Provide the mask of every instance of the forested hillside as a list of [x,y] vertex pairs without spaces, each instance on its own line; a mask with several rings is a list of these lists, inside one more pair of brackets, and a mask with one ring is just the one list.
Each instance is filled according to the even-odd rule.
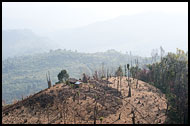
[[[3,95],[2,99],[7,103],[11,103],[15,99],[20,99],[24,96],[37,92],[47,87],[46,77],[45,76],[48,71],[50,72],[51,79],[53,83],[57,82],[57,76],[61,69],[66,69],[70,76],[79,79],[82,75],[82,73],[86,73],[87,75],[91,75],[96,70],[101,72],[102,68],[106,70],[108,68],[111,73],[114,74],[115,68],[119,65],[123,65],[128,63],[133,64],[135,59],[138,59],[140,64],[148,64],[152,62],[152,58],[143,58],[127,54],[123,54],[118,52],[114,50],[108,50],[107,52],[91,53],[93,54],[87,53],[81,53],[64,50],[58,49],[60,50],[52,50],[47,53],[36,54],[34,55],[10,58],[3,60],[2,67],[2,77]],[[157,56],[157,61],[159,58]]]
[[166,93],[167,103],[167,111],[166,113],[168,117],[167,119],[167,123],[187,124],[188,122],[188,52],[185,53],[183,50],[177,49],[176,55],[175,53],[170,53],[169,52],[167,56],[161,58],[161,62],[158,62],[151,65],[148,65],[148,70],[144,69],[138,69],[138,67],[137,66],[133,68],[133,71],[136,71],[137,74],[134,74],[134,77],[139,78],[139,79],[149,83],[160,89],[165,95]]

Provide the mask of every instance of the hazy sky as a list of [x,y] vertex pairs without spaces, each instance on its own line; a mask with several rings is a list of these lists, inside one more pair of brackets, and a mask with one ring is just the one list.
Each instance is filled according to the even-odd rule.
[[[59,36],[63,36],[64,31],[68,32],[70,29],[84,26],[98,22],[104,21],[116,18],[120,16],[127,15],[131,16],[136,15],[140,16],[142,13],[142,15],[146,12],[150,12],[154,15],[148,19],[152,20],[151,19],[159,16],[158,13],[174,15],[175,19],[175,24],[170,28],[168,25],[163,28],[158,27],[158,29],[151,29],[150,33],[146,32],[148,31],[147,27],[150,25],[145,23],[150,21],[149,20],[143,23],[142,24],[143,20],[140,21],[136,20],[137,24],[142,23],[140,26],[142,26],[143,32],[148,36],[141,36],[143,38],[139,40],[139,48],[136,48],[137,51],[141,50],[145,54],[141,43],[143,40],[155,45],[148,48],[159,48],[160,45],[163,45],[167,50],[171,51],[171,50],[175,51],[176,47],[187,49],[187,30],[186,25],[188,26],[187,22],[188,8],[188,2],[7,2],[3,2],[2,7],[2,24],[3,30],[10,29],[31,29],[35,34],[51,38],[50,36],[53,34],[62,34]],[[102,50],[106,50],[105,46],[100,46],[98,47],[97,43],[91,41],[99,37],[89,37],[96,33],[94,28],[92,32],[88,31],[84,33],[86,36],[80,40],[82,42],[78,42],[81,36],[77,40],[73,40],[76,44],[77,41],[77,50],[81,51],[85,51],[82,45],[85,45],[91,42],[90,45],[96,44],[94,47],[95,51]],[[137,35],[139,28],[134,31],[134,25],[131,29],[130,26],[125,29],[127,29],[134,34],[126,33],[124,30],[122,33],[122,27],[118,31],[118,35],[121,35],[120,39],[125,36],[129,35],[131,37],[131,41],[125,38],[123,41],[127,41],[131,44],[134,45],[135,38],[140,38],[140,34]],[[66,48],[73,49],[72,41],[72,38],[77,38],[75,34],[71,34],[71,40],[63,38],[57,41]],[[121,47],[116,48],[118,40],[114,39],[114,38],[110,33],[110,42],[113,38],[113,47],[119,51],[127,46],[121,43],[120,42]],[[159,25],[163,26],[163,23],[168,23],[172,24],[174,22],[171,20],[158,19],[153,21],[157,26]],[[158,32],[156,31],[166,31],[165,38],[159,34],[153,34]],[[177,33],[174,37],[170,31],[168,34],[166,29],[174,29],[172,32]],[[116,27],[122,26],[129,23],[128,19],[126,22],[120,23]],[[102,37],[98,38],[104,42],[99,42],[105,44],[104,37],[105,32]],[[99,29],[103,29],[104,25],[96,30],[99,32],[96,34],[101,36]],[[55,39],[50,42],[57,46],[55,47],[61,48],[55,44]],[[86,43],[81,44],[86,38],[89,39]],[[105,28],[109,31],[114,30],[114,28],[109,30],[110,26]],[[186,18],[178,18],[179,15],[182,15]],[[150,54],[150,49],[147,49],[147,54]],[[132,50],[131,46],[126,48],[129,50]],[[154,40],[163,41],[159,43]],[[151,35],[153,40],[149,40]],[[162,24],[159,20],[163,20]],[[177,23],[181,20],[181,24]],[[89,50],[93,50],[90,47]],[[180,27],[182,29],[180,32]],[[125,49],[122,50],[125,52]],[[132,22],[132,24],[136,24]],[[141,52],[138,54],[142,54]],[[109,25],[113,26],[112,24]]]
[[96,2],[44,2],[15,2],[6,2],[8,3],[3,2],[2,10],[3,20],[2,18],[3,24],[3,29],[15,29],[22,28],[20,29],[26,28],[34,30],[36,32],[41,32],[59,30],[67,28],[73,28],[82,26],[90,24],[99,21],[107,20],[113,18],[123,15],[131,15],[148,11],[156,11],[168,13],[183,13],[188,14],[188,2],[100,2],[102,3]]

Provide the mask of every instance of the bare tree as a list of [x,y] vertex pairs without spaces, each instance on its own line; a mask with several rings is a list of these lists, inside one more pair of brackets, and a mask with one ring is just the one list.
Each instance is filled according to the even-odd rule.
[[122,79],[122,75],[120,75],[119,79],[120,77],[120,91],[122,87],[122,82],[121,84]]
[[138,86],[138,68],[139,70],[138,65],[138,58],[136,61],[136,68],[137,66],[136,71],[136,80],[137,78],[136,85],[136,89]]
[[108,85],[109,73],[109,69],[107,69],[107,83]]
[[102,62],[102,74],[101,78],[105,77],[104,66],[104,62]]
[[95,98],[95,102],[94,111],[94,124],[96,124],[97,114],[98,109],[97,106],[97,102],[98,96],[96,94]]
[[64,124],[66,124],[66,111],[67,113],[66,109],[67,105],[66,107],[66,98],[63,102],[63,107],[64,119]]
[[160,46],[160,50],[161,62],[162,60],[162,59],[164,55],[165,51],[162,47],[163,46]]
[[119,92],[119,80],[118,78],[117,85],[117,95]]
[[131,97],[131,87],[129,85],[129,88],[128,97]]
[[127,64],[128,74],[128,87],[129,85],[129,64]]
[[50,74],[48,70],[49,79],[46,73],[47,84],[48,82],[48,88],[52,87],[51,86],[51,83]]
[[[121,81],[123,74],[122,67],[120,65],[119,67],[115,73],[116,77],[117,75],[118,81],[118,87],[119,85],[121,90]],[[119,82],[120,79],[120,84]]]
[[80,95],[80,91],[77,92],[78,99],[78,103],[79,105]]
[[124,65],[125,73],[125,77],[127,77],[127,70],[126,65]]
[[132,121],[134,125],[135,123],[135,114],[133,108],[131,112],[132,114]]
[[158,55],[158,50],[157,49],[153,49],[151,53],[152,59],[152,63],[155,62],[156,62]]

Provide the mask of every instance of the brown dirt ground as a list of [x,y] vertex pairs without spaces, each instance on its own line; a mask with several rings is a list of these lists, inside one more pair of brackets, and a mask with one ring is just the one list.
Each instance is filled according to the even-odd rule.
[[[95,95],[99,96],[98,97],[97,103],[98,111],[96,124],[100,123],[100,117],[104,117],[103,118],[102,124],[132,124],[132,116],[131,111],[133,108],[135,115],[135,123],[146,124],[154,124],[163,123],[166,119],[165,113],[166,109],[166,102],[165,95],[160,92],[160,90],[151,85],[139,80],[138,82],[138,86],[136,89],[136,84],[137,80],[130,78],[132,80],[131,87],[132,96],[127,98],[129,88],[125,77],[122,77],[121,83],[121,87],[119,89],[120,92],[117,95],[117,78],[113,77],[107,80],[113,84],[107,84],[104,82],[96,81],[92,80],[91,82],[86,84],[82,84],[80,88],[74,89],[67,85],[63,84],[59,84],[55,85],[48,89],[43,90],[36,94],[30,96],[21,101],[18,101],[17,103],[3,107],[2,118],[3,124],[13,124],[17,123],[24,124],[22,123],[31,124],[39,124],[40,123],[47,124],[48,122],[54,124],[94,124],[94,117]],[[80,94],[78,102],[78,96],[76,96],[74,102],[74,95],[77,91]],[[47,120],[49,115],[49,121]]]

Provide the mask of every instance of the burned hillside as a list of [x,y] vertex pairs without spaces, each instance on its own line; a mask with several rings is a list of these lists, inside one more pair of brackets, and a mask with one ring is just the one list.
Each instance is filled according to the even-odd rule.
[[[8,105],[3,107],[3,125],[8,123],[13,124],[17,123],[24,124],[22,123],[30,124],[28,123],[37,124],[85,124],[104,123],[108,124],[113,123],[124,123],[128,124],[133,123],[163,123],[166,118],[165,111],[166,113],[166,101],[165,97],[159,90],[152,86],[139,80],[139,86],[140,87],[136,88],[136,79],[131,81],[131,97],[128,97],[129,88],[128,83],[126,76],[121,79],[115,77],[110,77],[107,81],[103,80],[98,81],[96,80],[89,80],[88,83],[81,83],[81,86],[79,88],[75,88],[70,85],[66,85],[65,83],[56,84],[51,87],[41,91],[38,93],[28,97],[12,105]],[[120,85],[118,89],[118,81]]]

